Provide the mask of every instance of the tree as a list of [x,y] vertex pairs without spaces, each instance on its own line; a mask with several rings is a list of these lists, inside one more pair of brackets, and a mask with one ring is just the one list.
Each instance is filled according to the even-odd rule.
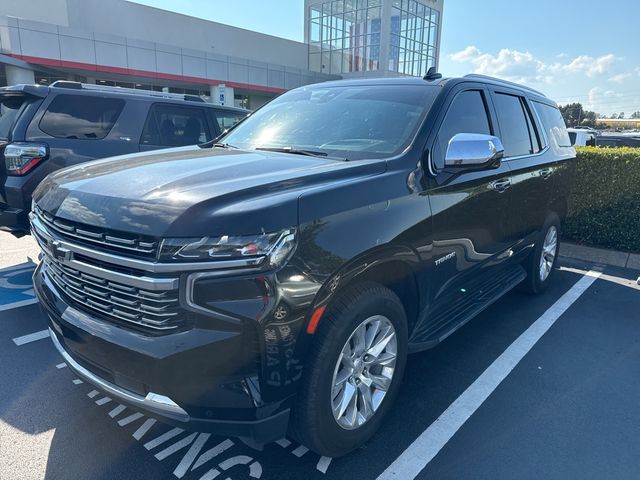
[[578,103],[573,103],[559,107],[567,126],[571,127],[584,126],[595,127],[597,116],[595,112],[584,110],[582,104]]
[[623,112],[621,112],[618,117],[620,119],[625,119],[625,113]]
[[633,119],[640,119],[640,111],[637,111],[635,112],[631,115],[632,120]]

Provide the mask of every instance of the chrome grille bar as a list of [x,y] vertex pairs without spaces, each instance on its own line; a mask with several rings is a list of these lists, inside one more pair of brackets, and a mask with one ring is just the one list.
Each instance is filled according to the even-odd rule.
[[93,230],[83,225],[76,224],[53,216],[36,206],[35,210],[35,214],[40,221],[53,233],[65,237],[70,237],[73,239],[94,244],[103,247],[114,247],[117,249],[121,249],[128,253],[137,254],[147,258],[156,256],[158,246],[158,242],[148,239],[144,239],[133,237],[121,237],[111,233],[102,232]]

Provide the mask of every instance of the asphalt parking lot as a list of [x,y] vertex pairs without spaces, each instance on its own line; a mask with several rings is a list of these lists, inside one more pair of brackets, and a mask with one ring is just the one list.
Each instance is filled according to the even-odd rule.
[[512,292],[433,350],[411,356],[398,403],[376,437],[366,447],[346,457],[332,460],[317,455],[287,438],[258,450],[238,440],[174,429],[122,406],[78,379],[63,362],[46,336],[46,321],[34,301],[30,285],[33,263],[25,262],[0,270],[0,474],[1,478],[92,479],[134,478],[195,479],[336,479],[417,478],[494,479],[639,478],[640,472],[640,287],[636,282],[638,271],[593,266],[564,260],[551,290],[535,298]]

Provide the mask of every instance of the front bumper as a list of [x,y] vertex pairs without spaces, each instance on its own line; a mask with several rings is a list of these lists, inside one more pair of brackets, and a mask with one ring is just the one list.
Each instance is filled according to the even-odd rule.
[[142,411],[169,424],[185,428],[225,435],[249,438],[258,443],[265,443],[285,437],[290,413],[285,402],[262,404],[255,381],[252,386],[247,371],[233,371],[229,367],[242,345],[242,335],[237,333],[195,329],[159,336],[150,336],[126,329],[90,315],[71,306],[47,277],[42,263],[33,275],[36,294],[48,317],[52,341],[71,369],[81,378],[120,402]]

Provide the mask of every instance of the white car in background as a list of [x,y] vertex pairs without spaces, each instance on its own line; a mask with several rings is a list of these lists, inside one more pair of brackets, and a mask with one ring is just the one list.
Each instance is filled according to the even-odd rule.
[[568,128],[567,131],[569,135],[571,142],[572,146],[596,146],[596,137],[597,131],[583,128]]

